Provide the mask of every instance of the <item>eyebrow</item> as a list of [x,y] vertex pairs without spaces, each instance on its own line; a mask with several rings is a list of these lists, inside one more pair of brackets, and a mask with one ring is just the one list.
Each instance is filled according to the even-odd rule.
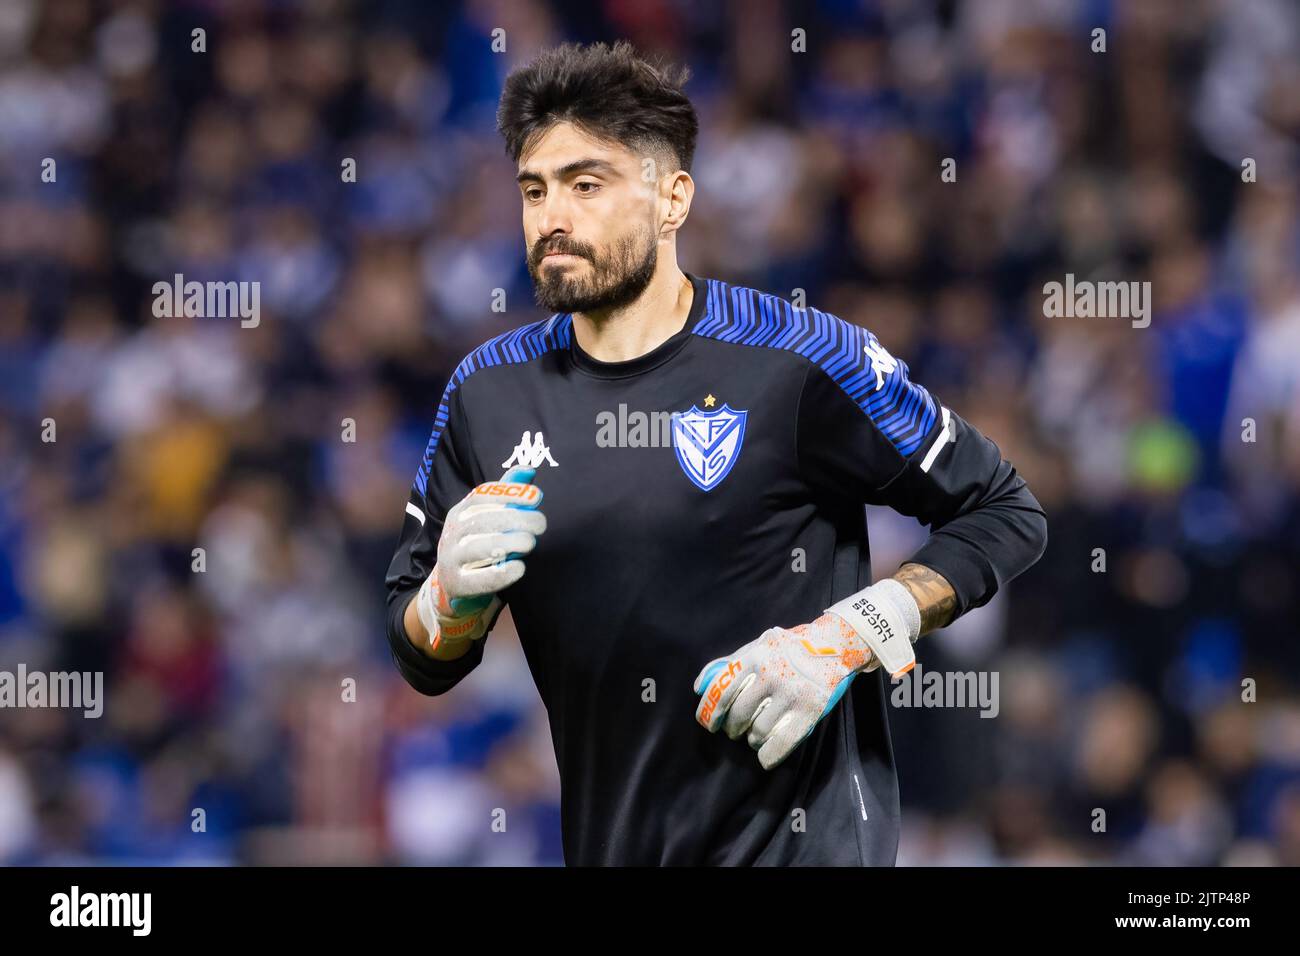
[[[613,176],[617,175],[617,169],[609,162],[593,158],[588,158],[574,161],[557,168],[553,172],[554,178],[563,179],[585,172],[598,172]],[[526,169],[519,172],[516,178],[519,184],[526,182],[544,182],[542,174],[536,171]]]

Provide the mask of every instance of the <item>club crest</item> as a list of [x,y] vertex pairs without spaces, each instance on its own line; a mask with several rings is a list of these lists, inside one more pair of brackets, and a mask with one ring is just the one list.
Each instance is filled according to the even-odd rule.
[[709,491],[726,477],[739,455],[743,442],[747,411],[732,409],[725,403],[719,410],[703,413],[694,404],[688,412],[673,414],[673,443],[679,463],[689,479],[704,491]]

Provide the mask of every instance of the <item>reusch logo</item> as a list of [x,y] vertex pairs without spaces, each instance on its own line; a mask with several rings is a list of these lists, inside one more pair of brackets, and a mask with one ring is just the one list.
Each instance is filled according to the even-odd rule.
[[728,687],[736,675],[743,669],[739,661],[732,661],[727,668],[714,682],[707,695],[706,701],[700,716],[700,720],[703,725],[707,726],[724,690]]
[[512,482],[487,482],[476,487],[473,493],[475,497],[494,498],[509,498],[517,500],[521,504],[533,504],[538,500],[541,493],[540,489],[535,485]]

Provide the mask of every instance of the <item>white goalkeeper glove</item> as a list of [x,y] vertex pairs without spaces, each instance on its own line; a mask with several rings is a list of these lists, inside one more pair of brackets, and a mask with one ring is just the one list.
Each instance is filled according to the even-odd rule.
[[916,662],[912,644],[920,634],[920,611],[906,586],[886,578],[833,605],[817,620],[791,628],[772,627],[728,657],[711,660],[696,677],[693,688],[701,697],[696,714],[697,721],[712,733],[723,727],[732,740],[745,735],[767,771],[782,763],[835,705],[858,673],[884,667],[893,678],[910,671]]
[[543,493],[532,481],[536,470],[519,468],[508,470],[500,481],[482,483],[448,511],[438,540],[436,565],[416,595],[416,612],[430,636],[429,649],[438,649],[444,641],[481,640],[501,603],[496,593],[522,578],[525,568],[521,558],[535,548],[537,536],[546,531],[546,518],[538,509]]

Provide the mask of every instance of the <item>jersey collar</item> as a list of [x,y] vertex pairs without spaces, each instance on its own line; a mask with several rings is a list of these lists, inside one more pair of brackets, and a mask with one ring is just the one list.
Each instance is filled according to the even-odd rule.
[[589,355],[578,344],[576,335],[571,335],[570,360],[575,367],[585,373],[596,377],[616,379],[640,374],[657,367],[670,359],[682,349],[694,333],[694,329],[705,313],[708,295],[707,281],[684,270],[693,287],[693,298],[684,327],[652,350],[638,357],[624,361],[612,362],[601,361]]

